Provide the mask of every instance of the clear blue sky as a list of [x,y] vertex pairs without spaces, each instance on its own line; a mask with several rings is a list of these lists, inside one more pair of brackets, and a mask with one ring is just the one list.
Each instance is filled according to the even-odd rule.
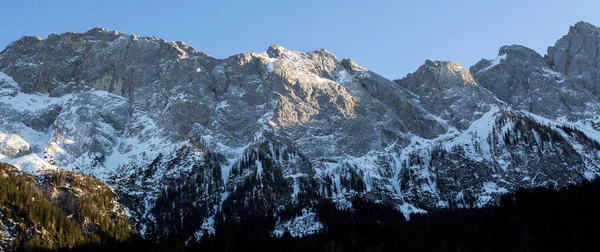
[[57,1],[41,0],[3,1],[0,17],[0,49],[23,35],[36,35],[44,38],[51,33],[61,33],[69,31],[84,32],[94,27],[100,27],[143,36],[153,35],[170,41],[181,40],[206,53],[218,58],[224,58],[237,53],[264,51],[270,44],[277,43],[287,48],[305,52],[321,48],[328,49],[340,58],[351,58],[368,68],[389,78],[400,78],[417,69],[426,59],[459,61],[467,68],[482,58],[494,58],[500,46],[508,44],[522,44],[544,54],[547,48],[568,31],[569,26],[581,20],[600,26],[600,0],[557,0],[451,1],[349,0],[257,1],[239,0],[185,1],[147,0],[143,1],[109,0],[96,1],[66,0]]

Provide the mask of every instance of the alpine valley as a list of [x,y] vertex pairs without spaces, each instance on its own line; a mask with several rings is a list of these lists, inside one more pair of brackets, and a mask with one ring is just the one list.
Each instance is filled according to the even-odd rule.
[[[44,39],[27,35],[11,43],[0,54],[0,162],[0,229],[0,251],[70,248],[91,243],[123,241],[135,235],[147,240],[173,239],[187,244],[200,242],[233,225],[247,226],[273,237],[303,237],[320,234],[332,228],[324,207],[347,212],[357,211],[357,206],[368,204],[397,213],[405,219],[441,209],[478,209],[500,204],[501,196],[522,189],[544,187],[563,188],[597,178],[600,174],[600,27],[579,21],[542,56],[532,49],[517,45],[503,46],[495,59],[482,60],[468,69],[455,62],[428,60],[414,72],[399,80],[389,80],[349,59],[340,59],[323,48],[306,54],[272,44],[265,52],[240,54],[218,60],[181,42],[170,42],[153,37],[142,37],[96,28],[84,33],[53,34]],[[34,205],[38,215],[25,209]]]

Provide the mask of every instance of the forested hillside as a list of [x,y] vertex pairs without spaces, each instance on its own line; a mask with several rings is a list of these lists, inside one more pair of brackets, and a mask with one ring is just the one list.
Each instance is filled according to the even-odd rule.
[[380,204],[376,204],[357,198],[353,201],[354,210],[339,210],[332,204],[319,204],[317,212],[325,227],[319,234],[294,239],[288,232],[281,237],[262,235],[251,226],[237,224],[220,226],[214,236],[204,238],[198,243],[186,243],[164,238],[158,241],[144,240],[136,236],[126,242],[97,245],[90,244],[74,248],[69,251],[283,251],[287,252],[298,251],[596,251],[600,244],[596,236],[600,229],[600,221],[597,217],[600,207],[600,180],[562,188],[543,188],[519,190],[514,193],[503,195],[500,206],[466,209],[447,209],[414,216],[407,222],[400,213]]
[[0,251],[43,249],[57,249],[106,242],[117,242],[127,240],[134,232],[113,199],[115,195],[110,189],[100,182],[90,177],[60,170],[49,172],[39,177],[35,177],[17,170],[9,165],[0,162]]

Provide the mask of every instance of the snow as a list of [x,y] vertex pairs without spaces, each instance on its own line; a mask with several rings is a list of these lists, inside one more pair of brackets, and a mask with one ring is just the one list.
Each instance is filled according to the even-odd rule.
[[[380,157],[383,153],[375,151],[371,151],[363,156],[355,157],[347,154],[342,157],[334,158],[330,159],[334,162],[324,161],[320,163],[324,165],[324,169],[318,169],[319,175],[321,177],[331,177],[337,190],[332,197],[338,208],[343,209],[347,209],[352,207],[352,205],[347,199],[359,193],[355,191],[341,186],[341,177],[346,175],[346,169],[350,169],[359,174],[363,175],[362,178],[365,185],[365,191],[368,192],[374,190],[373,185],[375,181],[384,183],[389,181],[389,178],[382,176],[379,163],[378,162]],[[394,188],[389,188],[390,192],[393,192]]]
[[141,128],[141,131],[134,136],[128,135],[120,138],[119,142],[114,148],[112,154],[106,157],[104,163],[104,167],[111,171],[116,171],[117,168],[126,164],[132,160],[142,161],[148,163],[155,159],[157,155],[166,150],[177,149],[185,144],[187,141],[171,143],[162,136],[162,131],[148,115],[135,112],[133,118],[137,119],[130,124],[137,128]]
[[[297,201],[297,197],[300,192],[300,189],[299,178],[304,177],[308,178],[309,176],[308,174],[302,173],[298,173],[296,174],[285,176],[287,178],[291,178],[293,182],[292,183],[292,187],[293,191],[291,195],[292,200],[295,202]],[[281,159],[278,161],[281,162]]]
[[255,162],[255,164],[257,168],[256,175],[258,178],[262,177],[263,172],[263,168],[262,163],[260,160],[256,159]]
[[200,229],[195,232],[194,237],[196,241],[200,241],[203,236],[208,235],[213,235],[215,234],[214,221],[214,216],[212,216],[204,220],[200,228]]
[[268,63],[267,68],[267,69],[269,73],[272,72],[273,72],[274,68],[274,64],[272,60],[271,62]]
[[29,151],[30,147],[29,143],[24,140],[19,136],[21,135],[13,134],[8,135],[2,132],[0,132],[0,150],[3,150],[8,148],[10,149],[17,150],[20,152],[24,152]]
[[0,80],[12,83],[15,83],[16,84],[14,80],[10,77],[4,73],[2,72],[0,72]]
[[301,237],[305,235],[309,235],[314,234],[318,232],[323,229],[323,224],[317,220],[317,214],[311,209],[306,208],[302,210],[302,215],[296,217],[290,220],[284,221],[278,220],[275,228],[271,235],[277,237],[281,237],[285,232],[289,232],[292,237]]
[[277,58],[262,58],[266,60],[267,64],[267,73],[272,73],[274,70],[274,64],[276,60],[277,62]]
[[600,142],[600,132],[594,130],[590,123],[586,123],[582,121],[569,121],[564,117],[557,118],[556,121],[523,111],[523,113],[529,116],[540,123],[555,127],[558,132],[560,132],[564,139],[568,141],[577,153],[579,153],[581,157],[586,169],[583,174],[586,179],[591,180],[599,176],[600,174],[600,168],[598,165],[598,161],[600,158],[600,151],[591,151],[584,147],[582,143],[571,137],[557,127],[564,126],[573,127],[583,132],[586,136],[595,141]]
[[7,104],[11,108],[17,111],[24,112],[33,112],[41,110],[50,108],[50,107],[63,104],[73,97],[72,95],[66,95],[59,97],[50,97],[46,94],[42,94],[36,93],[30,94],[19,92],[14,96],[6,95],[2,97],[2,102],[0,103]]
[[563,126],[563,125],[576,128],[584,133],[588,137],[596,141],[600,142],[600,132],[593,129],[591,123],[586,123],[582,121],[568,121],[565,117],[557,118],[557,120],[552,120],[532,113],[525,111],[521,111],[521,113],[525,114],[539,122],[539,123],[549,125],[554,127]]
[[[449,128],[448,132],[439,136],[434,139],[425,139],[417,136],[413,136],[409,145],[402,149],[401,154],[397,159],[397,163],[401,160],[408,160],[410,153],[421,153],[421,157],[426,158],[425,163],[428,164],[428,155],[433,147],[440,144],[448,151],[451,151],[453,147],[460,146],[464,148],[466,157],[478,162],[492,161],[491,147],[487,141],[487,137],[492,133],[492,129],[495,123],[496,118],[500,115],[501,109],[496,106],[491,106],[490,110],[482,115],[480,118],[472,122],[468,129],[460,131],[453,127]],[[479,145],[480,149],[475,148]]]
[[[382,191],[389,194],[397,202],[397,207],[408,220],[412,214],[427,212],[409,203],[401,188],[402,165],[412,153],[424,158],[424,165],[415,165],[408,167],[419,183],[409,185],[418,188],[419,192],[438,200],[438,206],[445,205],[436,184],[437,175],[429,167],[431,150],[438,145],[449,151],[457,145],[465,148],[465,158],[478,162],[496,162],[505,170],[512,165],[509,158],[494,158],[488,139],[497,118],[501,113],[501,107],[492,106],[490,110],[477,119],[464,132],[452,127],[445,133],[433,139],[426,139],[406,133],[406,137],[411,137],[409,143],[394,143],[381,150],[353,155],[344,154],[320,163],[321,167],[315,169],[317,178],[331,178],[335,188],[330,196],[338,208],[346,209],[353,208],[349,198],[360,194],[352,189],[341,187],[341,180],[349,168],[362,175],[366,193]],[[133,109],[132,118],[122,135],[116,135],[117,142],[112,149],[112,153],[105,157],[101,168],[107,173],[95,173],[101,180],[106,181],[107,174],[116,174],[128,164],[143,166],[153,161],[157,156],[191,143],[187,140],[182,141],[169,139],[156,122],[161,119],[152,114]],[[34,153],[17,158],[8,160],[6,156],[0,155],[0,161],[4,160],[27,172],[33,173],[56,167],[45,160],[43,150],[48,147],[57,153],[66,152],[61,148],[80,139],[62,139],[63,146],[49,142],[52,137],[50,129],[46,132],[38,132],[22,125],[16,133],[21,136],[22,146],[31,148]],[[19,86],[7,76],[0,72],[1,98],[0,105],[6,104],[9,109],[29,113],[68,103],[74,96],[52,97],[37,93],[26,94],[17,92]],[[226,188],[237,181],[229,181],[230,172],[252,143],[226,142],[227,137],[211,131],[212,127],[208,126],[198,133],[202,144],[211,150],[225,156],[226,160],[221,165],[221,176]],[[147,180],[135,180],[136,186],[147,184],[158,185],[148,191],[133,191],[127,193],[140,195],[143,199],[141,235],[145,234],[147,228],[145,223],[155,222],[150,210],[156,202],[156,193],[161,190],[160,180],[192,167],[184,165],[170,171],[160,170]],[[288,220],[278,220],[273,235],[280,236],[288,230],[294,237],[314,233],[323,228],[313,209],[303,209],[301,215]],[[313,76],[317,81],[334,87],[339,83],[354,97],[360,100],[364,89],[354,76],[369,75],[366,71],[354,75],[339,67],[333,74],[334,80]],[[270,119],[275,116],[268,103],[261,107],[265,113],[256,122],[263,126],[255,133],[254,142],[263,140],[266,132],[277,133],[272,130],[278,126]],[[494,182],[484,182],[477,202],[480,207],[489,203],[494,195],[509,192]],[[285,176],[291,183],[293,191],[290,196],[293,202],[297,202],[302,177],[310,175],[286,168]],[[193,237],[199,239],[206,234],[214,234],[214,216],[205,219]],[[295,63],[308,65],[313,63],[300,54],[280,48],[285,59]],[[560,84],[565,80],[561,74],[550,69],[543,69],[544,75],[553,78]],[[266,73],[273,73],[277,59],[263,57],[262,63],[266,65]],[[600,133],[587,126],[577,124],[588,136],[600,141]],[[490,65],[479,72],[486,71],[505,61],[507,55],[503,54],[490,61]],[[74,164],[90,164],[93,152],[78,159]],[[192,102],[184,92],[170,98],[182,102]],[[3,131],[0,127],[0,147],[13,132]],[[263,164],[256,159],[256,177],[263,177]],[[228,100],[216,103],[215,112],[229,107]],[[224,65],[215,66],[212,74],[225,74]],[[447,125],[447,121],[438,116],[426,114],[443,125]],[[113,133],[114,129],[102,124],[98,131]],[[189,57],[185,51],[174,45],[179,52],[180,60]],[[200,162],[204,156],[200,152],[191,158],[193,162]],[[399,90],[411,99],[417,99],[417,95],[405,90]],[[335,135],[320,136],[327,140],[336,141]],[[229,191],[221,194],[221,203],[227,199]],[[98,138],[100,142],[113,144],[103,136]],[[235,95],[242,97],[246,89],[240,89]],[[330,116],[332,122],[341,120],[339,116]],[[585,170],[587,178],[594,175]],[[201,72],[201,68],[195,68],[195,72]],[[127,129],[136,129],[134,134]],[[283,159],[272,154],[274,159]],[[76,128],[74,124],[66,127]],[[258,89],[263,88],[261,81]],[[456,197],[463,197],[462,192]],[[264,90],[268,87],[265,83]]]
[[507,189],[498,186],[496,183],[492,182],[484,182],[483,189],[482,187],[482,192],[477,199],[476,206],[479,207],[483,207],[491,203],[493,198],[492,196],[500,194],[505,194],[509,192]]
[[503,54],[498,56],[491,61],[491,65],[479,71],[478,72],[478,73],[487,71],[488,70],[496,66],[502,62],[502,60],[506,60],[507,54]]
[[355,81],[355,80],[351,74],[347,71],[345,69],[341,69],[335,72],[336,75],[336,79],[335,80],[336,82],[341,84],[346,87],[347,86]]
[[293,190],[292,197],[293,199],[297,199],[298,193],[299,195],[300,190],[298,181],[295,179],[294,178],[293,186]]
[[[500,110],[497,106],[492,106],[489,111],[485,113],[478,119],[473,122],[469,127],[469,128],[450,141],[446,141],[444,145],[448,151],[455,146],[463,146],[469,158],[479,162],[492,160],[491,148],[486,138],[492,133],[492,129],[495,123],[496,118],[499,114]],[[475,149],[475,146],[479,146],[480,151]]]
[[[60,134],[53,135],[52,126],[45,132],[41,132],[28,127],[20,123],[10,123],[10,131],[6,131],[0,127],[0,135],[10,135],[9,132],[16,134],[23,138],[18,141],[26,150],[28,145],[32,153],[16,159],[8,160],[6,156],[2,154],[2,160],[30,173],[36,173],[43,170],[50,169],[55,169],[57,168],[46,159],[46,153],[53,157],[53,154],[61,155],[66,153],[63,148],[68,145],[76,144],[76,141],[87,141],[84,139],[73,139],[65,137]],[[76,132],[80,126],[74,123],[78,121],[70,115],[77,115],[80,107],[76,106],[67,106],[77,99],[88,99],[83,97],[87,97],[91,94],[92,97],[108,97],[126,102],[122,97],[116,96],[104,91],[95,90],[79,93],[76,95],[66,95],[59,97],[50,97],[46,94],[32,93],[22,93],[18,92],[13,95],[5,95],[0,102],[18,115],[18,112],[27,113],[36,113],[37,111],[50,109],[55,106],[59,106],[64,108],[58,120],[62,117],[71,124],[63,124],[63,130],[70,132]],[[72,169],[76,167],[83,167],[89,165],[93,160],[95,153],[89,153],[72,160],[67,161],[62,167],[64,169]],[[97,124],[98,130],[109,134],[114,133],[112,127],[105,123]],[[96,135],[95,140],[104,145],[110,145],[111,143],[104,135]],[[110,111],[114,106],[118,106],[121,103],[106,103],[102,109]],[[96,173],[88,175],[94,175],[103,174],[102,170]],[[1,78],[6,81],[7,77],[3,74]],[[13,140],[12,144],[16,144]]]
[[21,157],[7,160],[0,160],[6,162],[27,173],[32,174],[38,174],[43,171],[50,170],[57,170],[58,168],[39,156],[39,154],[30,154]]
[[427,212],[427,211],[417,208],[412,205],[405,202],[401,205],[399,207],[400,212],[403,214],[406,219],[406,220],[410,220],[410,215],[413,214],[426,214]]
[[542,68],[542,69],[544,72],[544,76],[551,78],[553,78],[558,84],[564,83],[565,79],[563,75],[562,74],[551,69],[546,68]]
[[[0,154],[0,162],[4,162],[12,165],[21,170],[31,174],[37,174],[42,171],[47,170],[53,170],[57,168],[44,159],[44,149],[48,144],[50,137],[50,131],[45,133],[36,131],[21,124],[18,128],[18,135],[20,139],[17,142],[23,145],[23,147],[29,146],[31,153],[12,159]],[[0,148],[2,145],[2,140],[3,136],[6,136],[6,133],[0,131]]]
[[219,141],[219,134],[214,134],[209,130],[206,135],[200,136],[200,142],[215,152],[225,155],[228,158],[225,164],[221,166],[221,172],[223,181],[226,185],[228,183],[229,175],[233,167],[239,160],[244,154],[250,145],[250,143],[241,146],[235,147],[231,147],[226,145]]
[[218,103],[215,109],[215,111],[217,111],[221,109],[225,108],[229,106],[227,102],[228,101],[222,101]]

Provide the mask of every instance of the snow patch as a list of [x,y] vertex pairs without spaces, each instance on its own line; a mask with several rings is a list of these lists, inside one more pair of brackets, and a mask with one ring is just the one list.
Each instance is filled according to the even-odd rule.
[[493,197],[493,196],[498,195],[505,194],[509,192],[507,189],[498,186],[496,183],[492,182],[485,182],[482,189],[483,192],[479,196],[476,203],[477,207],[484,207],[489,204],[492,203]]
[[3,162],[7,162],[20,170],[30,174],[39,174],[43,171],[50,170],[57,170],[58,168],[44,159],[39,157],[38,154],[30,154],[18,158],[6,160],[2,160]]
[[544,72],[544,74],[543,75],[549,78],[551,78],[555,80],[558,84],[564,83],[565,79],[563,75],[560,73],[550,69],[546,68],[542,68],[542,69]]
[[413,214],[426,214],[427,212],[427,211],[417,208],[412,205],[405,202],[401,205],[399,207],[400,212],[403,214],[406,219],[406,220],[410,220],[410,215]]
[[229,107],[228,103],[225,99],[225,101],[222,101],[218,103],[215,109],[215,111],[217,111],[221,109]]
[[23,112],[34,112],[54,106],[63,104],[73,97],[73,95],[66,95],[59,97],[50,97],[46,94],[36,94],[38,93],[28,94],[19,92],[14,96],[2,96],[2,103],[7,104],[11,108],[18,111]]
[[208,235],[213,235],[215,234],[214,221],[214,216],[212,216],[204,220],[199,230],[195,232],[194,237],[196,241],[200,241],[203,236]]
[[302,215],[296,217],[290,220],[282,222],[278,220],[275,229],[272,233],[273,236],[279,237],[283,236],[286,232],[290,233],[292,237],[301,237],[305,235],[311,235],[316,233],[323,229],[323,224],[317,220],[317,214],[313,211],[306,208],[302,210]]
[[502,62],[502,60],[506,60],[507,54],[503,54],[498,56],[491,61],[491,65],[477,72],[477,73],[484,72],[496,66]]

